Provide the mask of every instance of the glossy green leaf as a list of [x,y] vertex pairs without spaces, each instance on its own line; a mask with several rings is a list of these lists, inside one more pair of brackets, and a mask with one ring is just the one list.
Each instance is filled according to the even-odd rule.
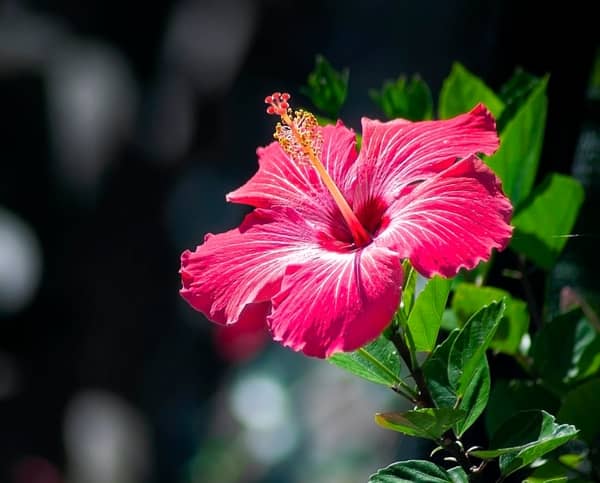
[[439,345],[435,349],[429,356],[423,364],[422,369],[429,392],[436,406],[440,408],[451,408],[455,406],[457,398],[453,388],[448,379],[448,367],[450,350],[460,331],[457,329],[450,333],[446,339]]
[[442,468],[429,461],[417,460],[406,461],[395,463],[385,468],[380,470],[369,478],[369,483],[453,483],[453,481],[448,473]]
[[505,302],[501,301],[492,303],[484,307],[474,314],[460,331],[454,342],[450,351],[448,363],[448,380],[456,392],[457,396],[462,397],[467,387],[471,382],[480,364],[481,359],[485,357],[485,353],[491,342],[505,310]]
[[516,114],[520,108],[527,100],[531,94],[539,85],[544,79],[532,75],[521,69],[517,69],[509,81],[500,88],[499,95],[500,99],[504,102],[505,107],[497,121],[498,130],[502,131],[506,125]]
[[419,295],[416,300],[413,308],[408,319],[408,325],[416,350],[430,352],[435,346],[451,284],[450,280],[436,276],[429,280],[425,287]]
[[347,69],[340,71],[335,70],[327,60],[322,56],[318,55],[316,58],[315,68],[309,75],[307,81],[307,86],[301,88],[301,92],[309,98],[315,106],[331,118],[336,119],[347,97],[348,88],[349,70]]
[[398,384],[400,375],[400,363],[397,351],[392,342],[381,336],[379,338],[356,351],[349,353],[337,353],[328,359],[329,362],[353,374],[372,382],[390,387],[394,387]]
[[542,378],[547,385],[561,395],[569,384],[579,376],[579,370],[582,359],[587,347],[593,344],[598,335],[593,327],[585,318],[581,310],[577,309],[559,316],[543,326],[533,340],[529,354],[533,361],[533,368],[536,374]]
[[425,408],[399,413],[377,413],[375,416],[376,423],[385,428],[400,432],[407,435],[430,439],[435,441],[439,440],[442,435],[465,417],[465,412],[459,409],[445,408]]
[[465,389],[464,394],[460,400],[457,408],[465,411],[466,415],[463,419],[455,424],[454,429],[457,435],[461,437],[467,429],[473,425],[486,408],[489,398],[491,382],[490,377],[490,372],[487,357],[482,357],[471,378]]
[[497,118],[504,108],[504,104],[492,90],[484,84],[484,82],[466,69],[460,63],[454,63],[451,71],[449,77],[445,79],[440,93],[439,106],[439,117],[442,119],[447,119],[470,110],[479,103],[483,103]]
[[496,380],[492,389],[489,400],[488,407],[485,417],[486,428],[489,435],[494,434],[502,425],[507,420],[514,414],[524,410],[537,409],[541,409],[553,414],[557,412],[560,406],[560,400],[556,396],[539,384],[532,381],[522,380]]
[[496,154],[486,159],[486,163],[492,168],[502,181],[504,191],[512,201],[514,206],[518,206],[527,196],[533,186],[537,172],[543,141],[547,108],[547,99],[546,94],[547,78],[544,78],[521,106],[515,115],[506,125],[500,136],[501,140],[500,147]]
[[468,483],[469,479],[467,474],[462,467],[456,467],[452,468],[447,471],[453,483]]
[[448,372],[450,351],[460,331],[456,330],[451,332],[447,339],[435,349],[425,362],[422,369],[429,392],[435,405],[439,408],[455,408],[464,411],[465,417],[454,425],[455,432],[460,436],[472,425],[485,409],[490,391],[490,379],[488,363],[485,357],[479,359],[479,364],[476,368],[471,379],[465,389],[463,396],[459,399],[455,389],[448,379]]
[[485,459],[499,458],[499,464],[502,475],[507,476],[515,471],[528,465],[545,454],[559,447],[576,436],[578,431],[574,426],[565,424],[557,424],[553,416],[544,411],[522,411],[503,423],[502,427],[492,436],[490,446],[497,449],[476,451],[470,452],[474,456]]
[[403,118],[413,121],[428,120],[433,118],[433,100],[431,92],[428,86],[419,76],[415,75],[409,80],[403,76],[394,82],[390,81],[385,82],[382,88],[379,90],[372,89],[369,93],[371,98],[382,110],[388,119]]
[[505,298],[506,309],[490,346],[493,350],[506,353],[511,355],[517,353],[523,335],[527,332],[529,325],[529,313],[525,302],[510,296],[508,292],[494,287],[486,286],[482,287],[473,284],[461,283],[455,287],[454,295],[452,301],[452,308],[460,323],[464,323],[482,306]]
[[566,395],[562,406],[557,417],[561,421],[570,423],[581,429],[581,438],[591,445],[600,435],[600,413],[598,404],[600,395],[600,379],[593,379],[577,387],[568,393]]
[[544,181],[521,206],[511,222],[516,228],[510,245],[512,249],[524,255],[541,267],[547,269],[552,268],[566,243],[577,218],[584,196],[584,192],[579,182],[572,177],[556,174],[550,174]]

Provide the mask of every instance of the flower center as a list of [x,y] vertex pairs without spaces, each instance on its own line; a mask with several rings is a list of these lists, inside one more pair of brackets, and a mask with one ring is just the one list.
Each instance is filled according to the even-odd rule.
[[276,126],[274,135],[284,151],[296,162],[301,163],[309,162],[316,171],[332,196],[344,219],[352,235],[355,244],[360,247],[370,243],[372,239],[370,234],[363,226],[316,154],[321,151],[322,141],[322,135],[316,119],[312,113],[301,110],[294,111],[293,116],[288,102],[290,98],[290,94],[277,92],[265,98],[265,102],[268,106],[266,112],[270,114],[280,116],[281,120]]

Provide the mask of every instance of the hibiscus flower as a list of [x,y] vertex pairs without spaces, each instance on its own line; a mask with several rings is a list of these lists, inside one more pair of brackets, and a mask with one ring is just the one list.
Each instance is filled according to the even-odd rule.
[[425,278],[437,274],[451,278],[462,268],[471,269],[491,255],[492,249],[505,249],[513,230],[509,224],[512,207],[494,173],[477,157],[477,153],[492,154],[499,145],[494,118],[483,105],[450,120],[414,122],[401,119],[385,122],[362,118],[362,147],[357,154],[355,132],[341,124],[319,127],[313,114],[303,111],[292,112],[288,105],[289,95],[277,93],[267,97],[268,113],[282,116],[275,133],[277,141],[258,149],[259,170],[245,185],[227,195],[227,201],[249,205],[255,208],[237,228],[217,235],[208,234],[195,251],[185,251],[181,258],[182,296],[191,306],[218,324],[265,323],[276,341],[311,356],[328,357],[337,351],[352,351],[377,337],[389,324],[399,304],[403,279],[401,261],[407,259]]

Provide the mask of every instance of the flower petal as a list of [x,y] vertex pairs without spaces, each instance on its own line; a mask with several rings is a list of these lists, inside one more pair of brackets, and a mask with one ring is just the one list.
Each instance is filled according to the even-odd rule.
[[194,252],[186,251],[181,256],[182,297],[193,307],[203,313],[212,321],[223,324],[233,324],[242,317],[265,318],[267,307],[260,304],[270,304],[271,297],[279,291],[280,283],[286,268],[290,263],[300,263],[312,254],[309,242],[312,236],[305,222],[295,211],[288,209],[276,211],[258,209],[247,216],[239,228],[217,235],[208,235],[203,245],[198,246]]
[[315,357],[327,357],[338,351],[352,351],[377,337],[390,322],[398,306],[402,280],[402,271],[398,255],[390,250],[370,245],[361,250],[349,253],[322,252],[320,258],[308,261],[303,264],[288,267],[282,283],[281,291],[272,299],[273,309],[267,319],[274,339],[293,349]]
[[471,156],[456,163],[440,174],[415,186],[413,190],[392,204],[384,216],[389,224],[377,237],[376,243],[398,252],[402,258],[408,258],[418,272],[429,277],[436,273],[452,278],[461,268],[473,269],[480,261],[489,259],[492,248],[504,249],[508,243],[512,232],[509,222],[513,207],[502,191],[500,182],[493,172],[476,156]]
[[389,202],[399,194],[402,188],[408,184],[425,179],[443,170],[459,159],[478,153],[492,154],[499,145],[493,115],[480,103],[470,112],[448,120],[436,121],[410,122],[402,119],[386,122],[362,118],[363,141],[356,167],[356,191],[353,198],[354,206],[366,203],[371,199],[383,197]]
[[[307,162],[299,163],[289,158],[276,141],[266,147],[258,149],[259,165],[258,171],[246,184],[226,196],[228,201],[266,208],[276,206],[290,206],[300,211],[315,214],[319,219],[327,207],[335,208],[335,203],[313,167]],[[320,159],[336,184],[344,193],[348,178],[347,174],[356,159],[356,137],[353,131],[339,123],[335,126],[329,125],[321,128],[323,139]]]

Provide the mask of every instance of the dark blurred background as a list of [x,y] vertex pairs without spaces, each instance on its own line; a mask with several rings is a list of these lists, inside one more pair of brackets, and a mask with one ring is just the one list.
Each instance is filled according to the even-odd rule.
[[[358,129],[360,116],[381,116],[369,100],[367,90],[403,73],[420,73],[436,94],[455,59],[498,89],[518,65],[539,76],[550,72],[548,125],[540,172],[571,172],[581,131],[599,118],[587,88],[598,39],[592,4],[508,1],[258,0],[189,0],[153,2],[51,0],[3,0],[0,4],[0,232],[0,481],[19,483],[250,482],[363,482],[368,474],[395,458],[421,454],[415,443],[379,429],[371,421],[372,412],[401,404],[381,389],[357,381],[325,363],[304,358],[258,337],[254,341],[218,332],[179,298],[179,253],[200,243],[206,231],[221,231],[237,224],[246,210],[224,202],[224,194],[244,182],[256,169],[255,148],[271,141],[272,121],[264,113],[263,97],[277,89],[297,93],[320,52],[337,67],[350,67],[350,94],[342,115],[346,123]],[[597,165],[581,175],[587,189],[597,183]]]

